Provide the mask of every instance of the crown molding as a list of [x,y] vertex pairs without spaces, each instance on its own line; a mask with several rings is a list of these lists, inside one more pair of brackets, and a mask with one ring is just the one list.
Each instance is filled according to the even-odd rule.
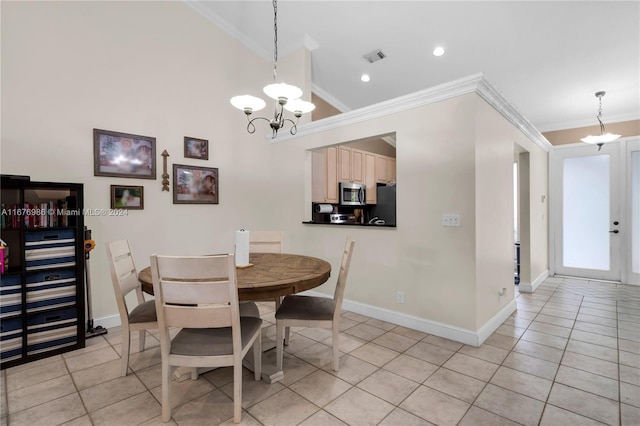
[[529,120],[525,117],[510,103],[506,100],[502,94],[483,77],[478,81],[478,94],[506,118],[510,122],[519,129],[535,144],[545,152],[549,152],[553,146]]
[[352,110],[349,107],[331,94],[315,84],[316,83],[312,83],[312,92],[336,109],[342,113]]
[[539,147],[546,152],[553,147],[536,128],[485,79],[482,73],[479,73],[396,98],[358,109],[345,112],[341,114],[316,121],[299,126],[297,135],[283,134],[269,141],[274,143],[309,135],[397,113],[470,93],[477,93],[487,102],[510,122],[519,129]]
[[260,57],[265,60],[269,60],[273,58],[273,52],[269,51],[265,49],[241,32],[227,21],[211,11],[211,10],[203,6],[201,1],[193,0],[183,0],[184,3],[206,19],[213,23],[219,28],[232,37],[238,40],[249,49]]

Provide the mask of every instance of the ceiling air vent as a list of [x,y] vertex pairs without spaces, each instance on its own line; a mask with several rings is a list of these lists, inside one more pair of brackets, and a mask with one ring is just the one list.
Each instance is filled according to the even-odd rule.
[[364,55],[363,57],[369,62],[372,63],[376,62],[386,57],[386,55],[379,49]]

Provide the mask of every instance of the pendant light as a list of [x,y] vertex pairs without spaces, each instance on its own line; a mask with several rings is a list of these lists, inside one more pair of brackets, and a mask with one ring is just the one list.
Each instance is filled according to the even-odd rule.
[[[273,83],[265,86],[263,90],[266,95],[274,100],[274,113],[273,118],[259,117],[251,118],[251,114],[264,108],[267,104],[262,99],[251,95],[246,95],[234,96],[230,101],[233,106],[243,111],[246,115],[248,120],[247,131],[252,134],[256,131],[254,121],[259,120],[263,120],[268,121],[272,131],[272,138],[276,137],[279,130],[285,127],[288,122],[292,125],[289,131],[291,135],[295,135],[297,131],[297,123],[299,118],[305,113],[310,112],[315,109],[315,104],[299,99],[302,95],[302,90],[295,86],[284,83],[277,83],[278,37],[277,24],[277,0],[273,0],[274,18],[274,54]],[[295,116],[295,121],[290,118],[285,118],[284,110],[291,112]]]
[[586,143],[592,144],[596,144],[598,147],[598,151],[600,151],[604,143],[612,142],[620,137],[620,135],[608,133],[605,133],[605,126],[601,120],[602,112],[602,97],[605,95],[606,91],[599,91],[594,94],[599,100],[599,107],[597,117],[600,127],[600,135],[590,135],[583,138],[580,140]]

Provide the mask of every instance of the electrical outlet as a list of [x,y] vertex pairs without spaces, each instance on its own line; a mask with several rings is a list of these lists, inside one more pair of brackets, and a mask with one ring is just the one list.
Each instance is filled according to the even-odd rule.
[[447,227],[459,227],[460,225],[460,219],[459,214],[443,214],[442,217],[442,226]]
[[404,303],[404,293],[400,291],[398,291],[396,295],[396,302],[399,303]]

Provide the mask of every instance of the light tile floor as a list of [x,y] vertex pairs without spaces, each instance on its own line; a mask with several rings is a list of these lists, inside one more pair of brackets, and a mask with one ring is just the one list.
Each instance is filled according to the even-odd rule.
[[[244,375],[242,424],[249,425],[524,425],[640,425],[640,287],[624,286],[550,277],[532,294],[517,294],[517,310],[479,349],[349,312],[343,313],[340,372],[331,370],[330,332],[317,329],[295,329],[285,355],[285,380],[272,385],[253,381],[247,370]],[[159,400],[161,392],[159,344],[156,334],[147,337],[147,350],[131,355],[131,373],[125,378],[119,377],[120,334],[115,328],[106,335],[87,340],[87,348],[3,371],[1,375],[1,425],[161,425]],[[174,383],[173,425],[232,424],[232,370],[219,369],[203,375],[199,380]],[[273,304],[259,304],[265,323],[264,334],[271,337],[275,334]],[[274,350],[266,353],[264,362],[274,362]]]

